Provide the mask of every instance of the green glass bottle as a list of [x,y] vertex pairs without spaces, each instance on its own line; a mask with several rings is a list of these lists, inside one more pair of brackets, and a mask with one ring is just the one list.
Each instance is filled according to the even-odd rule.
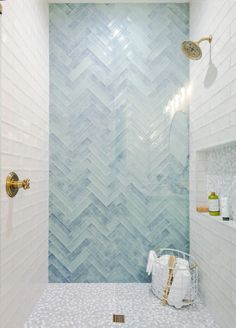
[[211,192],[211,193],[208,198],[209,210],[209,214],[213,216],[219,216],[220,214],[219,199],[218,195],[214,192]]

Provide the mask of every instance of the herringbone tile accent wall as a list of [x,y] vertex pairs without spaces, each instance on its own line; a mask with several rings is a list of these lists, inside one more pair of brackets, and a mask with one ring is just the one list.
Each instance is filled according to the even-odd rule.
[[[181,40],[188,38],[188,4],[182,4],[52,4],[50,8],[50,74],[51,84],[50,129],[50,222],[49,249],[49,282],[143,282],[148,281],[145,269],[148,250],[155,246],[172,247],[188,251],[188,164],[177,160],[169,150],[169,139],[171,120],[164,110],[168,102],[188,80],[188,62],[180,51]],[[186,144],[187,137],[180,133],[180,143]]]

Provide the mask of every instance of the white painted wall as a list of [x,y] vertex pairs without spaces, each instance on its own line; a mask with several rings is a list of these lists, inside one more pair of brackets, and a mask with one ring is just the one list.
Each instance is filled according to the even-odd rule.
[[[0,161],[1,187],[0,204],[1,212],[0,223],[1,233],[0,237],[1,247],[0,265],[1,269],[1,301],[0,324],[1,328],[21,328],[26,317],[31,310],[32,306],[38,298],[47,281],[48,233],[48,120],[49,97],[48,28],[48,5],[46,1],[38,0],[8,0],[3,2],[4,11],[1,20],[2,37],[1,42],[1,102],[1,148]],[[27,191],[21,191],[14,199],[10,199],[5,193],[5,180],[8,173],[13,170],[22,178],[30,177],[31,181],[31,189]]]
[[196,40],[206,35],[213,34],[212,51],[212,62],[217,70],[217,79],[212,79],[214,69],[212,65],[209,74],[209,43],[202,44],[204,56],[201,61],[190,61],[190,76],[192,83],[192,97],[190,107],[190,194],[190,234],[191,252],[198,260],[200,267],[200,284],[203,297],[210,310],[224,328],[236,328],[236,223],[223,223],[218,219],[213,219],[208,216],[196,213],[196,171],[201,170],[200,163],[196,164],[196,151],[209,148],[236,140],[236,0],[192,0],[190,7],[190,38]]

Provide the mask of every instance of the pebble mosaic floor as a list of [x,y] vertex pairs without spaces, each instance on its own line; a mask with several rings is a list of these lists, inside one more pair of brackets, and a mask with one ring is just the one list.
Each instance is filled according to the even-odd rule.
[[[220,328],[214,322],[206,307],[199,302],[195,305],[177,310],[169,306],[162,306],[159,299],[156,298],[151,291],[150,284],[107,284],[49,284],[39,301],[36,305],[24,328],[59,328],[63,327],[76,328],[115,328],[113,327],[145,328]],[[113,314],[125,314],[125,323],[112,323]]]

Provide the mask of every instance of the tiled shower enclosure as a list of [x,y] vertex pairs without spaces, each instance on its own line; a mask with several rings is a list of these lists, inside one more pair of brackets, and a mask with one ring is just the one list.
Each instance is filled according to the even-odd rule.
[[[49,282],[148,282],[145,267],[148,250],[155,246],[176,248],[188,252],[188,153],[182,149],[187,149],[188,137],[186,124],[188,116],[184,115],[175,120],[165,109],[168,103],[188,81],[188,61],[182,54],[180,48],[181,41],[188,38],[189,26],[189,8],[186,4],[50,4],[50,191]],[[171,138],[172,128],[176,132],[175,139]],[[174,139],[178,144],[170,144]]]

